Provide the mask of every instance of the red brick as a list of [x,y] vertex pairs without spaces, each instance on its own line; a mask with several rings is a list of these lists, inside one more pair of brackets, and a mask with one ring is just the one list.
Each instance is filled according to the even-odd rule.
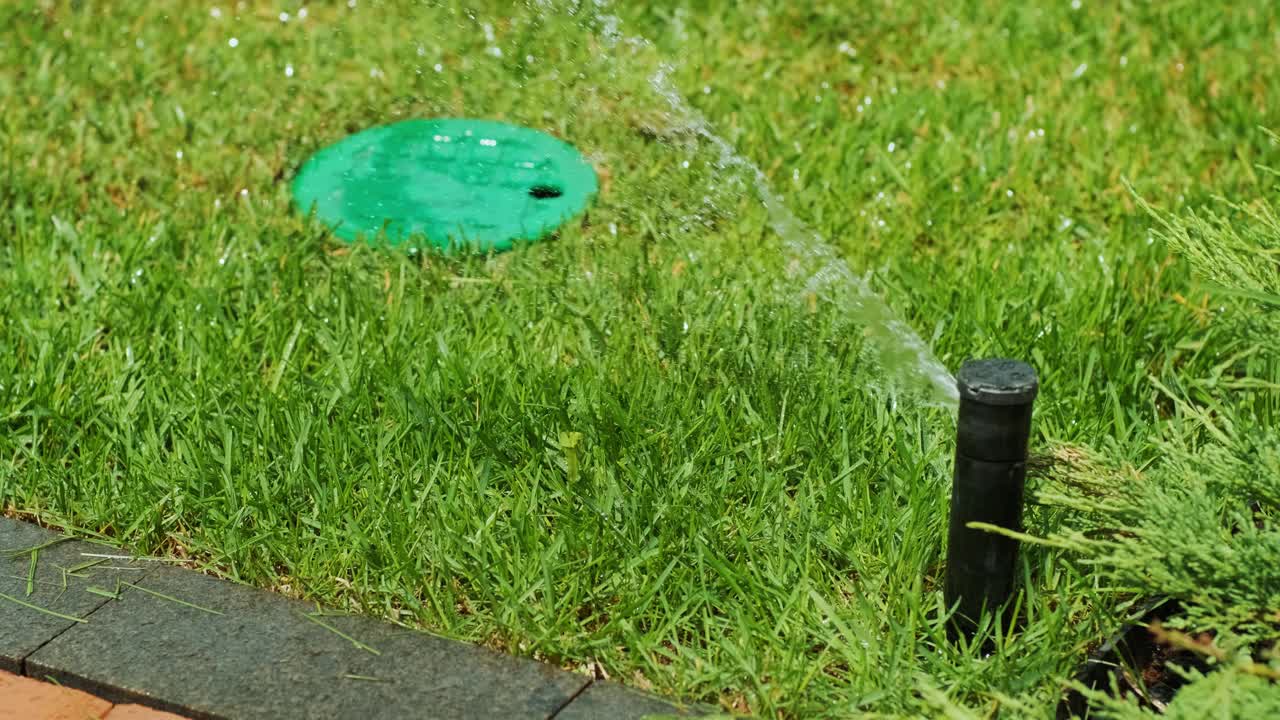
[[186,720],[180,716],[134,704],[116,705],[106,716],[105,720]]
[[0,671],[0,720],[100,720],[112,707],[111,703],[83,692]]

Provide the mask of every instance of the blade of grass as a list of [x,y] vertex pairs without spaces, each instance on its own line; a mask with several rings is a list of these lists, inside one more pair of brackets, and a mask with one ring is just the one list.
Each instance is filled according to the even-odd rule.
[[13,559],[25,554],[49,548],[75,539],[71,537],[63,536],[35,546],[9,551],[4,551],[5,558]]
[[104,558],[82,562],[68,568],[64,568],[64,572],[73,575],[78,572],[103,564],[108,560]]
[[120,598],[119,589],[114,592],[95,586],[89,586],[84,588],[85,592],[115,600]]
[[[25,574],[20,575],[16,574],[0,574],[1,577],[23,581],[27,580],[28,576]],[[51,581],[35,579],[35,583],[38,585],[45,585],[57,587],[59,583]]]
[[34,593],[35,585],[35,576],[37,571],[39,550],[32,550],[31,553],[28,571],[26,581],[26,596],[29,597]]
[[182,558],[168,558],[137,556],[129,555],[111,554],[91,553],[81,552],[80,556],[107,559],[137,561],[164,562],[187,562],[187,560]]
[[325,622],[315,615],[299,612],[298,614],[308,620],[326,629],[344,639],[350,642],[356,647],[375,655],[380,656],[381,652],[374,648],[365,644]]
[[119,584],[130,587],[145,593],[171,602],[214,615],[225,615],[223,612],[191,603],[169,595],[143,587],[137,584],[123,581]]
[[4,599],[19,605],[38,612],[55,617],[79,623],[88,623],[86,619],[56,612],[24,601],[4,593],[0,593],[0,599]]

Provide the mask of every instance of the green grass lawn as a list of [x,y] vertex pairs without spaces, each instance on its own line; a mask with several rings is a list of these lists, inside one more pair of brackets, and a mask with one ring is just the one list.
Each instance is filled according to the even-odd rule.
[[[1003,2],[629,3],[617,8],[623,40],[591,10],[504,3],[333,2],[299,8],[260,3],[16,1],[0,7],[0,510],[194,560],[232,578],[377,615],[670,694],[771,717],[929,714],[950,703],[976,712],[1050,717],[1064,682],[1128,609],[1059,551],[1026,552],[1028,625],[991,651],[945,641],[940,587],[955,419],[884,379],[851,305],[809,296],[759,200],[709,143],[687,132],[649,80],[667,62],[673,82],[724,138],[764,170],[794,213],[824,236],[951,369],[968,357],[1003,355],[1032,361],[1042,375],[1034,447],[1079,443],[1144,448],[1164,410],[1150,378],[1174,386],[1217,365],[1216,307],[1162,240],[1137,196],[1165,211],[1202,207],[1215,194],[1252,199],[1276,184],[1254,166],[1278,155],[1263,127],[1280,127],[1280,24],[1275,3]],[[441,116],[495,117],[556,133],[588,154],[603,180],[597,206],[551,241],[490,257],[457,257],[341,243],[290,208],[289,179],[310,153],[359,129],[400,119]],[[1032,511],[1031,532],[1056,530],[1060,513]]]

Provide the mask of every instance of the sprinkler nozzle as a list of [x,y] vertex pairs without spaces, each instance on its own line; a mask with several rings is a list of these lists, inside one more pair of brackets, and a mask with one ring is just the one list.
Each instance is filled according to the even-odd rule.
[[947,606],[955,608],[952,628],[971,635],[984,611],[999,613],[1002,624],[1014,589],[1018,544],[1016,539],[967,526],[977,521],[1020,533],[1021,529],[1025,475],[1033,404],[1039,387],[1035,370],[1025,362],[1003,359],[965,361],[956,378],[960,399],[944,593]]

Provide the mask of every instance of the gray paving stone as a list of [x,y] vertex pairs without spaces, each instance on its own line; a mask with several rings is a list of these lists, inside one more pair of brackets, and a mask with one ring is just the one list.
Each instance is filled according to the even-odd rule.
[[[28,573],[31,561],[30,552],[10,557],[16,551],[32,548],[64,536],[29,523],[0,517],[0,592],[9,597],[0,597],[0,669],[22,674],[24,658],[77,623],[25,607],[18,602],[27,603],[65,615],[83,618],[107,602],[107,598],[84,591],[86,587],[95,585],[114,591],[116,577],[139,581],[144,572],[89,570],[79,573],[88,577],[68,577],[65,591],[62,585],[63,574],[59,568],[70,568],[91,559],[79,554],[83,552],[112,553],[112,548],[76,541],[65,541],[38,551],[34,590],[30,596],[26,595]],[[131,563],[112,561],[113,566],[125,566]]]
[[641,720],[645,718],[690,717],[710,714],[710,708],[698,706],[679,706],[657,697],[610,682],[595,682],[556,716],[554,720]]
[[215,615],[132,589],[94,613],[92,623],[71,627],[28,658],[28,670],[117,701],[128,700],[200,718],[357,718],[364,720],[379,718],[549,718],[589,682],[585,678],[531,661],[521,660],[366,618],[349,616],[321,618],[332,628],[376,650],[377,655],[354,646],[351,641],[303,616],[315,607],[185,570],[162,568],[151,571],[140,586],[221,612]]

